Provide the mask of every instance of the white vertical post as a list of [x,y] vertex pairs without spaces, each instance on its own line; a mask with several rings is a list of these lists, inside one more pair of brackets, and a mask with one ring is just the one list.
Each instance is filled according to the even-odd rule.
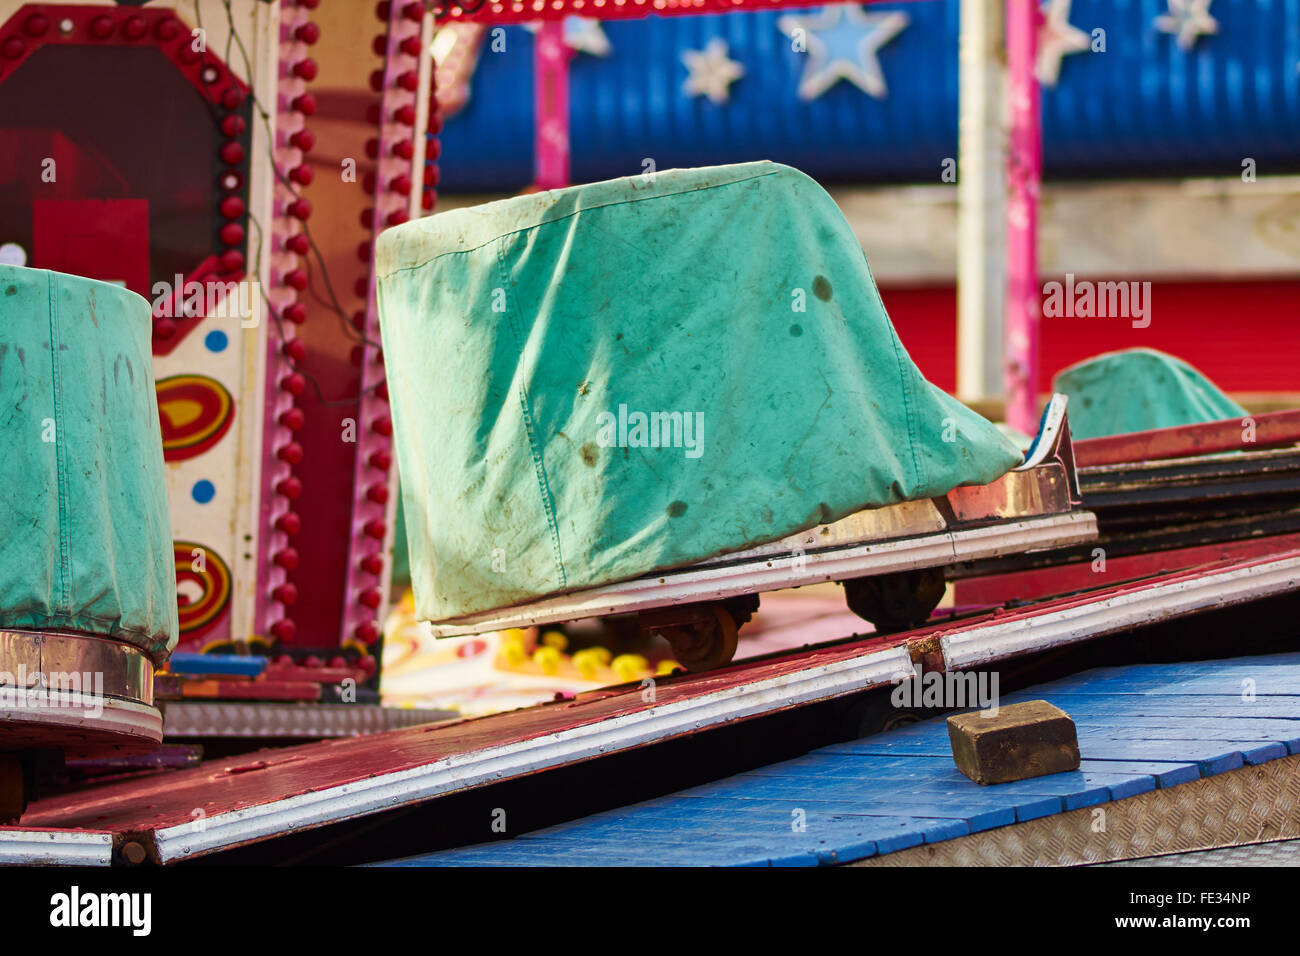
[[967,402],[1003,397],[1003,337],[1005,254],[1004,210],[1006,141],[1004,107],[1006,71],[1004,63],[1004,0],[960,0],[957,291],[957,395]]

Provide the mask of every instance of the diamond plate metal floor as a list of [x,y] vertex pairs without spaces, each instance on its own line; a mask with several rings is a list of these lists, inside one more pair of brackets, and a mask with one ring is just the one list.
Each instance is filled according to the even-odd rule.
[[1096,864],[1098,866],[1133,867],[1167,867],[1300,866],[1300,839],[1296,839],[1158,856]]

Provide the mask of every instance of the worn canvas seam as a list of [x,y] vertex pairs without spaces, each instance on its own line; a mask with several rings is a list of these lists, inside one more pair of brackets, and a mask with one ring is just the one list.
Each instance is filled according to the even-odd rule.
[[[551,537],[551,541],[557,574],[561,588],[567,587],[567,575],[564,568],[553,499],[545,469],[542,453],[536,437],[531,409],[526,387],[521,380],[518,390],[519,400],[531,456],[533,460],[543,507]],[[525,342],[514,313],[515,303],[509,289],[508,272],[505,261],[505,238],[497,239],[497,257],[501,287],[507,298],[506,316],[515,338],[518,355],[522,359]]]
[[55,435],[56,485],[60,557],[60,580],[59,609],[71,614],[71,586],[70,533],[67,509],[69,504],[65,446],[63,431],[63,410],[58,308],[59,304],[57,276],[51,271],[48,275],[49,325],[52,374],[53,416]]

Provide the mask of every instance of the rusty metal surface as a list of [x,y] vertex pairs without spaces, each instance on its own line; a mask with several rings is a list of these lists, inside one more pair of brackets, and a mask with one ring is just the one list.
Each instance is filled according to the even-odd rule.
[[991,585],[983,598],[967,587],[969,601],[1027,599],[1185,567],[1211,560],[1216,549],[1224,557],[1284,550],[1300,528],[1300,448],[1244,450],[1235,453],[1084,468],[1079,474],[1085,508],[1097,515],[1099,538],[1083,545],[1006,558],[965,562],[949,571],[949,579],[980,577]]
[[857,862],[852,866],[1043,866],[1089,864],[1300,837],[1300,756],[1291,756],[1098,806],[1090,807]]
[[1289,448],[1269,451],[1246,451],[1230,454],[1084,469],[1079,475],[1088,508],[1096,510],[1149,505],[1157,505],[1164,509],[1223,499],[1228,510],[1256,503],[1252,500],[1264,496],[1283,496],[1287,502],[1294,502],[1300,490],[1300,451]]
[[961,522],[1063,513],[1071,510],[1071,482],[1065,466],[1054,460],[1028,471],[1012,471],[988,485],[960,487],[948,493],[947,498],[956,518]]
[[1083,503],[1078,478],[1068,420],[1066,395],[1055,394],[1044,411],[1040,428],[1023,464],[995,481],[983,486],[966,486],[953,489],[946,497],[956,520],[960,522],[990,520],[1032,515],[1065,513]]

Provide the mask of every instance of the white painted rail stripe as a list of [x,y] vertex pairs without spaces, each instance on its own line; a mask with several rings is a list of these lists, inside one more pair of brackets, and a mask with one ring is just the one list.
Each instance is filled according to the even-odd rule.
[[1056,611],[973,628],[940,638],[946,666],[950,669],[969,668],[1023,653],[1048,649],[1092,637],[1216,607],[1222,607],[1296,590],[1300,585],[1300,556],[1291,556],[1284,559],[1208,573],[1202,576],[1162,583]]
[[52,865],[109,866],[111,861],[112,839],[110,833],[40,830],[0,829],[0,865]]

